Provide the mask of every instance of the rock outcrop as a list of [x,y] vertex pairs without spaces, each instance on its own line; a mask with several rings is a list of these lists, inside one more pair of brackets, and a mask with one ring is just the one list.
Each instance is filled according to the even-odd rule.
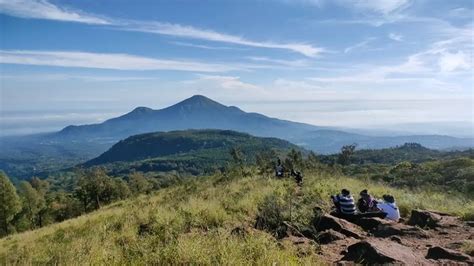
[[348,237],[352,237],[358,239],[363,238],[364,234],[363,230],[357,225],[342,219],[335,217],[331,215],[323,215],[314,219],[313,220],[313,225],[316,230],[320,232],[331,229],[337,232],[339,232]]
[[446,260],[451,260],[463,262],[468,262],[473,263],[472,257],[466,254],[449,249],[437,246],[433,247],[431,247],[428,251],[426,258],[428,259],[441,260],[445,259]]
[[349,246],[346,253],[340,262],[342,263],[347,261],[372,265],[373,264],[400,264],[411,265],[428,264],[428,261],[423,258],[417,257],[410,248],[404,246],[390,240],[378,239],[374,239],[369,241],[361,241]]
[[432,212],[424,210],[412,210],[410,220],[409,218],[408,224],[414,226],[418,226],[422,228],[429,227],[429,228],[433,228],[438,227],[440,222],[442,218],[439,214]]

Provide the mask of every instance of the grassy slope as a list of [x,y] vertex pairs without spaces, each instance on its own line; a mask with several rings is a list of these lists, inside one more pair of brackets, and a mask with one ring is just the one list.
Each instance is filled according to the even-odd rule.
[[303,255],[294,247],[285,243],[281,245],[268,233],[252,230],[246,237],[231,235],[231,230],[237,226],[252,226],[257,212],[257,206],[267,195],[274,194],[284,199],[292,198],[292,219],[303,223],[310,218],[312,207],[321,206],[326,209],[330,207],[328,197],[331,193],[335,193],[343,186],[355,191],[367,187],[377,196],[390,192],[397,197],[404,216],[413,208],[435,209],[472,217],[474,212],[474,202],[457,197],[431,191],[417,192],[389,188],[381,184],[368,184],[360,180],[323,174],[308,174],[303,188],[298,197],[294,193],[294,183],[289,180],[278,180],[258,177],[223,180],[216,176],[191,181],[159,191],[154,194],[116,203],[91,214],[37,230],[14,235],[0,240],[0,264],[53,263],[67,264],[102,263],[106,264],[143,263],[173,263],[266,264],[277,262],[288,264],[304,263],[308,264],[317,262],[316,248]]

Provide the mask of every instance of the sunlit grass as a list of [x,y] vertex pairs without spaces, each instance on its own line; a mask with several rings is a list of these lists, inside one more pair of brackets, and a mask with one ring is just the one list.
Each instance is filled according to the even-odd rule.
[[260,177],[236,178],[232,180],[222,180],[219,176],[205,177],[161,190],[153,194],[115,203],[98,211],[70,220],[33,231],[12,235],[0,240],[0,264],[140,264],[149,264],[153,263],[172,264],[194,263],[199,264],[315,264],[318,260],[316,252],[300,253],[297,248],[287,243],[281,243],[265,231],[249,230],[244,236],[231,234],[232,229],[238,226],[251,229],[258,211],[258,207],[265,197],[272,194],[279,195],[292,211],[291,219],[303,223],[311,217],[313,207],[318,206],[326,210],[330,209],[329,195],[336,193],[343,187],[350,189],[355,194],[367,187],[371,193],[379,197],[386,193],[393,194],[396,198],[403,215],[407,215],[413,208],[434,209],[468,217],[473,217],[474,203],[465,199],[431,191],[394,189],[380,183],[371,183],[367,181],[318,173],[306,175],[303,188],[298,193],[292,180],[279,180]]

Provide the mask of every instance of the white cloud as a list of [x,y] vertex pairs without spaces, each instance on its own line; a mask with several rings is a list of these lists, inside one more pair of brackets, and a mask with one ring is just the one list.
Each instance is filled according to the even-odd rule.
[[282,49],[291,51],[302,54],[309,57],[316,57],[325,51],[323,48],[317,47],[304,43],[287,43],[263,42],[250,40],[242,37],[205,29],[201,29],[190,26],[176,24],[157,22],[152,22],[136,21],[134,22],[127,22],[123,25],[123,29],[134,31],[152,33],[164,35],[168,35],[178,37],[197,39],[218,42],[261,48]]
[[279,0],[282,2],[288,4],[294,4],[296,3],[304,5],[308,5],[315,6],[320,8],[324,6],[326,0]]
[[253,61],[260,62],[265,62],[288,67],[301,67],[301,68],[310,66],[309,65],[309,62],[306,60],[286,60],[276,59],[265,57],[258,57],[252,56],[247,58]]
[[105,24],[113,26],[120,30],[125,30],[143,32],[179,37],[226,43],[252,47],[276,49],[282,49],[302,54],[309,57],[316,57],[326,50],[322,48],[305,43],[291,42],[254,41],[243,37],[219,32],[207,29],[202,29],[187,25],[173,24],[164,22],[144,21],[130,21],[114,19],[107,19],[96,16],[86,14],[78,11],[74,11],[59,7],[45,0],[0,0],[0,12],[6,14],[25,18],[46,19],[51,20],[68,21],[92,24]]
[[461,7],[459,8],[455,8],[450,10],[448,14],[450,17],[458,19],[460,18],[467,19],[472,19],[473,13],[474,11],[471,9]]
[[60,81],[69,80],[91,82],[105,82],[128,81],[155,80],[160,78],[157,77],[131,76],[127,76],[119,75],[115,76],[111,75],[92,75],[60,74],[56,74],[45,73],[41,74],[15,74],[11,75],[7,74],[0,75],[0,80],[32,81],[34,82],[41,81]]
[[344,49],[344,53],[349,53],[356,49],[364,48],[368,47],[368,44],[376,39],[374,38],[369,38],[352,46],[350,46]]
[[0,12],[9,15],[27,18],[43,19],[65,21],[92,24],[111,24],[107,19],[92,15],[86,14],[82,12],[56,6],[45,0],[0,0]]
[[366,11],[387,15],[406,8],[411,5],[411,0],[338,0],[337,2],[347,7],[351,7],[364,12],[368,12]]
[[439,66],[442,71],[446,71],[449,72],[457,70],[470,70],[469,56],[465,54],[461,51],[459,51],[455,53],[446,52],[442,53],[439,59]]
[[401,34],[391,33],[387,36],[391,39],[395,41],[399,42],[403,41],[403,36]]
[[206,89],[209,89],[207,85],[213,85],[210,87],[214,87],[213,90],[217,88],[219,90],[225,89],[226,90],[238,90],[242,91],[249,90],[255,93],[256,92],[262,89],[254,84],[243,82],[241,81],[240,77],[234,76],[210,75],[198,75],[198,79],[193,80],[183,81],[184,84],[200,85],[199,87],[204,87],[201,85],[206,85]]
[[240,69],[237,67],[219,64],[202,63],[194,61],[174,60],[157,59],[132,55],[126,54],[116,54],[94,53],[70,51],[38,51],[16,50],[0,50],[0,63],[7,64],[38,65],[49,66],[72,67],[108,69],[123,70],[171,70],[186,71],[209,72],[223,72]]
[[240,48],[225,46],[212,46],[199,44],[195,44],[186,42],[170,42],[172,43],[179,46],[190,47],[203,49],[212,50],[239,50]]

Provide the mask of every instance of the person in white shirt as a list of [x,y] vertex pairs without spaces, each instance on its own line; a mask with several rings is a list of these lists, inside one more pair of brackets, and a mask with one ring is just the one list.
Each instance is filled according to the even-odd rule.
[[387,214],[386,218],[384,219],[387,219],[398,222],[400,218],[400,213],[395,201],[394,197],[390,195],[383,195],[383,199],[384,200],[379,203],[377,203],[377,208],[381,210],[383,212]]

